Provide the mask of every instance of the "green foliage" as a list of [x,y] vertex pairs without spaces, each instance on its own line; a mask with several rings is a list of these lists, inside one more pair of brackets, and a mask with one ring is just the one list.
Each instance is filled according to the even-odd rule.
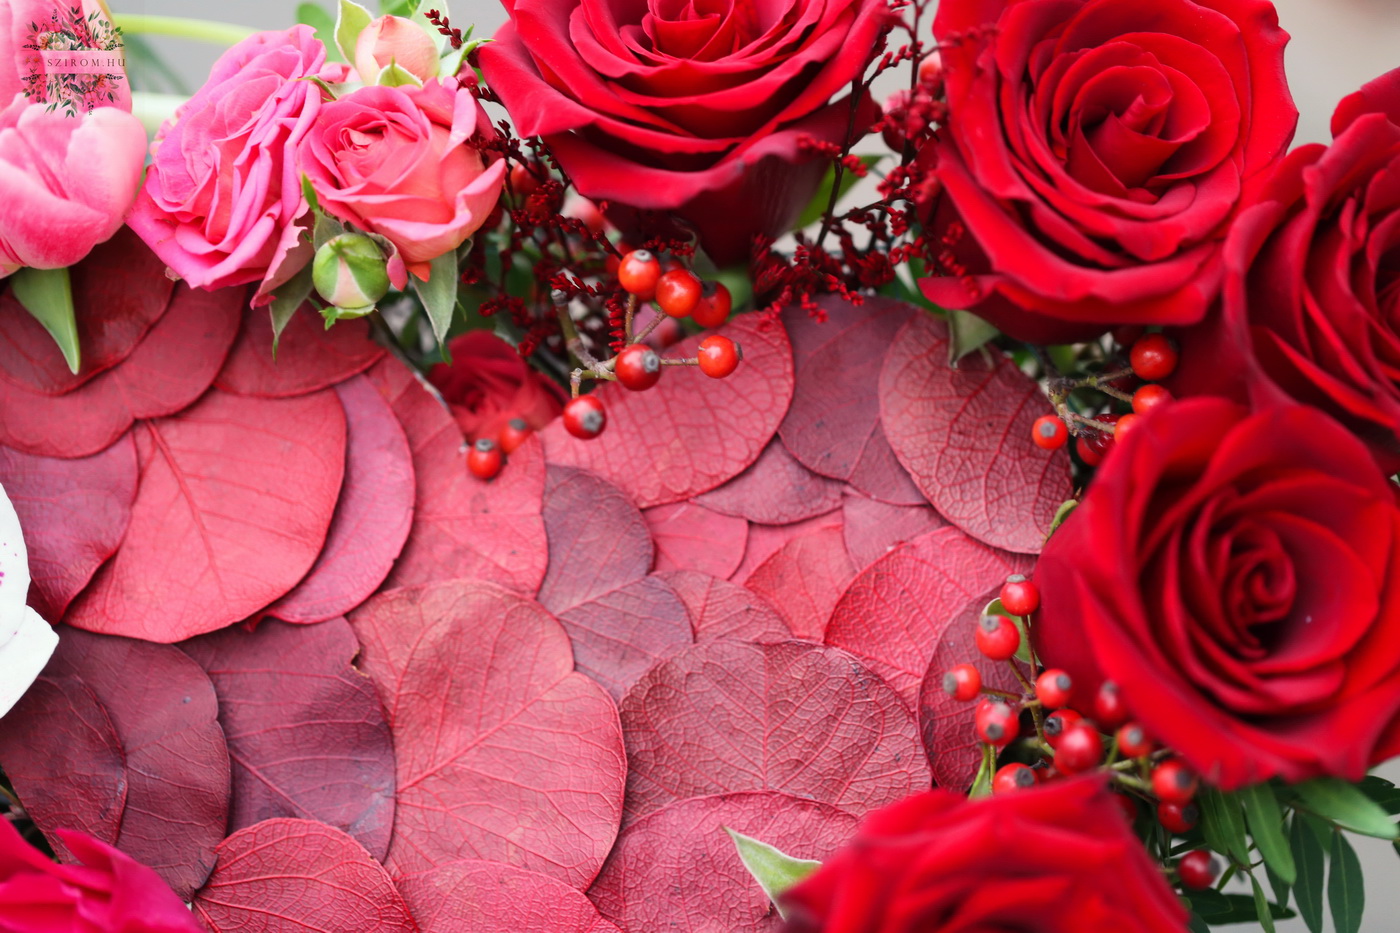
[[781,894],[805,879],[820,867],[820,861],[794,858],[772,846],[726,827],[726,831],[734,842],[744,866],[760,885],[783,919],[787,917],[779,900]]
[[296,12],[297,22],[311,27],[315,30],[316,38],[326,46],[328,61],[345,61],[335,42],[335,20],[327,10],[316,2],[304,2],[298,5]]
[[1290,845],[1297,871],[1294,894],[1299,912],[1311,933],[1322,933],[1324,850],[1314,830],[1307,825],[1308,817],[1304,814],[1294,814],[1290,835]]
[[75,374],[80,370],[81,361],[70,275],[67,268],[41,270],[25,267],[15,272],[9,279],[12,292],[21,305],[48,331],[60,349],[70,370]]
[[1364,887],[1360,862],[1354,849],[1341,832],[1333,833],[1328,886],[1328,902],[1336,933],[1359,933],[1364,903]]
[[[836,166],[829,167],[817,191],[804,209],[794,229],[802,229],[821,221],[831,201],[832,190],[836,176]],[[855,173],[848,170],[842,172],[841,184],[835,203],[838,203],[859,180]],[[859,158],[868,169],[879,163],[882,156],[876,155],[864,155]]]
[[1241,789],[1237,795],[1243,806],[1250,833],[1266,864],[1286,886],[1293,884],[1296,878],[1296,869],[1288,842],[1283,832],[1283,815],[1273,789],[1267,782]]
[[[1227,894],[1211,889],[1190,892],[1189,905],[1193,912],[1206,923],[1212,926],[1235,923],[1261,922],[1256,897],[1242,894]],[[1297,915],[1292,911],[1266,901],[1268,920],[1289,919]]]
[[1361,834],[1392,840],[1397,837],[1396,825],[1387,811],[1363,790],[1352,784],[1337,778],[1318,778],[1296,785],[1292,789],[1297,797],[1297,806],[1344,829]]

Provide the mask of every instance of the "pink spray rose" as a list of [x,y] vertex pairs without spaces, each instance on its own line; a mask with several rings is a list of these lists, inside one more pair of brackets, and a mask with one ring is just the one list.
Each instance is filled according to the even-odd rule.
[[408,269],[421,279],[428,279],[430,261],[457,248],[482,225],[499,199],[506,163],[479,150],[472,141],[495,137],[488,118],[476,98],[454,78],[429,80],[423,87],[365,87],[322,107],[315,126],[302,143],[301,166],[312,185],[323,210],[366,231],[382,235],[394,244]]
[[378,18],[362,30],[357,39],[354,51],[354,66],[362,81],[373,85],[381,70],[393,62],[422,81],[438,76],[440,52],[432,37],[416,23],[403,17],[387,15]]
[[256,303],[266,303],[277,288],[311,260],[311,245],[302,236],[309,224],[309,208],[302,190],[295,152],[322,109],[325,93],[312,76],[333,84],[346,79],[347,67],[325,63],[326,49],[308,26],[297,26],[283,32],[262,32],[235,45],[216,62],[206,83],[157,134],[152,165],[128,223],[166,264],[191,286],[211,289],[261,281]]

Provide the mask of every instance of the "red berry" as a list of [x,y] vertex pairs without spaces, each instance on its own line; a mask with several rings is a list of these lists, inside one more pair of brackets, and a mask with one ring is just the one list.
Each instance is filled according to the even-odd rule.
[[703,340],[699,345],[697,354],[699,366],[702,372],[713,378],[725,378],[734,372],[742,358],[742,351],[739,345],[727,337],[720,335],[711,335]]
[[1184,887],[1201,890],[1211,887],[1215,882],[1220,872],[1220,863],[1208,850],[1198,849],[1187,853],[1178,863],[1178,875]]
[[1144,380],[1159,381],[1171,375],[1178,363],[1178,352],[1172,341],[1161,333],[1149,333],[1134,341],[1129,354],[1130,364],[1135,374]]
[[1040,604],[1040,595],[1036,584],[1021,574],[1014,574],[1007,577],[1006,581],[1000,591],[999,597],[1004,609],[1010,614],[1023,617],[1029,615],[1038,609]]
[[1092,769],[1102,761],[1104,751],[1101,737],[1096,728],[1080,722],[1073,725],[1062,734],[1055,748],[1054,762],[1056,769],[1069,776]]
[[1070,676],[1065,671],[1057,669],[1050,669],[1045,671],[1037,678],[1035,686],[1036,696],[1044,707],[1051,709],[1057,709],[1065,706],[1069,702],[1072,683]]
[[1113,339],[1120,347],[1129,347],[1147,331],[1145,325],[1125,324],[1115,328],[1110,332]]
[[1155,747],[1153,742],[1149,739],[1144,729],[1137,722],[1128,722],[1121,726],[1116,732],[1116,742],[1120,755],[1126,758],[1137,758],[1151,754]]
[[1153,792],[1164,802],[1183,804],[1189,802],[1195,795],[1199,783],[1197,775],[1189,768],[1176,759],[1169,759],[1157,765],[1152,774],[1152,782]]
[[944,674],[943,687],[946,693],[956,700],[962,702],[967,702],[977,697],[981,689],[982,680],[981,675],[977,668],[970,664],[961,664],[952,668]]
[[617,269],[618,281],[625,291],[643,300],[650,300],[654,293],[662,273],[661,266],[654,254],[647,250],[634,250],[624,256]]
[[1140,387],[1132,396],[1132,404],[1134,412],[1141,415],[1163,404],[1170,402],[1173,398],[1170,392],[1163,386],[1154,383],[1150,383]]
[[618,354],[614,366],[614,372],[619,383],[629,390],[638,391],[649,389],[657,383],[661,376],[662,368],[660,358],[652,348],[643,344],[633,344],[625,348]]
[[1017,763],[1012,763],[1003,766],[997,770],[992,781],[992,787],[993,793],[1008,793],[1028,789],[1037,785],[1038,781],[1032,769],[1025,764]]
[[1102,463],[1103,453],[1089,435],[1085,434],[1076,438],[1075,449],[1081,460],[1089,467],[1097,467]]
[[1000,747],[1010,743],[1017,735],[1019,731],[1017,712],[1001,699],[984,698],[978,706],[975,715],[975,724],[976,732],[980,740],[988,744]]
[[585,440],[595,438],[603,432],[607,424],[606,413],[602,404],[594,395],[584,395],[571,399],[564,407],[562,415],[566,430],[575,437]]
[[1014,656],[1020,645],[1021,638],[1019,630],[1011,619],[1003,615],[989,614],[981,617],[975,635],[976,646],[983,655],[993,660],[1000,661],[1007,660]]
[[1056,450],[1062,448],[1068,441],[1069,433],[1064,421],[1053,415],[1045,415],[1040,417],[1033,423],[1032,438],[1035,444],[1043,449],[1050,450]]
[[1134,413],[1129,413],[1120,416],[1115,425],[1114,444],[1121,442],[1127,436],[1129,432],[1135,429],[1140,416]]
[[1058,748],[1060,741],[1065,733],[1082,720],[1082,716],[1073,710],[1061,709],[1049,715],[1046,719],[1043,727],[1048,744],[1053,748]]
[[1127,721],[1129,716],[1124,706],[1116,684],[1111,681],[1105,681],[1100,687],[1094,701],[1093,717],[1096,723],[1105,730],[1115,729]]
[[703,291],[700,279],[688,269],[680,268],[663,273],[655,285],[655,303],[668,315],[675,318],[683,318],[689,316],[699,304]]
[[943,78],[943,69],[939,53],[935,51],[927,55],[921,60],[918,71],[918,79],[920,83],[930,88],[935,88],[941,85]]
[[490,480],[500,473],[503,465],[504,459],[500,446],[495,441],[488,438],[482,438],[477,440],[468,453],[467,464],[469,471],[480,480]]
[[498,440],[502,450],[507,455],[514,453],[519,447],[523,445],[533,432],[527,423],[522,418],[511,418],[501,430]]
[[715,328],[720,326],[727,320],[732,308],[732,295],[724,283],[714,282],[705,282],[701,297],[691,314],[693,320],[702,328]]
[[1199,808],[1191,803],[1184,804],[1165,802],[1158,804],[1157,813],[1159,822],[1171,833],[1180,835],[1188,832],[1198,824],[1200,812]]
[[542,182],[530,169],[526,164],[517,162],[512,165],[510,172],[510,188],[517,201],[521,202],[540,187]]

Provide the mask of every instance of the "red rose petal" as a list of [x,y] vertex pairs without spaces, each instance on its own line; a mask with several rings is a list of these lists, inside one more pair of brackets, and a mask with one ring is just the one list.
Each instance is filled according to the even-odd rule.
[[744,587],[694,571],[670,571],[655,575],[667,583],[685,604],[690,616],[695,642],[711,641],[720,638],[766,643],[789,640],[792,636],[781,616],[762,598]]
[[956,370],[947,366],[947,326],[928,315],[920,314],[911,319],[893,340],[879,380],[881,415],[890,444],[923,493],[945,518],[984,543],[1022,553],[1038,553],[1059,505],[1071,495],[1068,453],[1043,451],[1031,440],[1034,419],[1054,411],[1038,385],[1000,354],[991,366],[977,353],[963,359]]
[[828,513],[840,505],[842,484],[810,471],[794,458],[779,439],[775,438],[765,448],[753,465],[727,483],[696,498],[695,502],[714,511],[765,524],[786,524]]
[[676,570],[694,570],[725,579],[736,570],[742,561],[748,537],[748,521],[722,514],[691,502],[682,502],[648,509],[643,514],[656,547],[655,569],[659,571]]
[[857,570],[863,569],[898,545],[947,524],[945,520],[930,506],[901,506],[889,504],[848,491],[843,500],[844,537],[848,553]]
[[265,619],[253,632],[240,625],[184,642],[179,646],[207,671],[219,700],[219,721],[226,735],[233,768],[229,832],[275,817],[310,818],[348,832],[376,858],[382,860],[388,848],[394,814],[394,755],[381,704],[372,682],[351,665],[360,648],[344,618],[301,627]]
[[425,870],[463,858],[488,858],[539,871],[582,889],[593,880],[614,842],[621,814],[626,765],[615,705],[600,686],[575,671],[570,642],[562,628],[534,601],[488,583],[453,580],[436,586],[399,589],[375,596],[350,617],[364,650],[361,662],[385,701],[397,762],[397,812],[387,863],[399,874]]
[[345,614],[370,596],[384,581],[402,551],[412,525],[416,490],[411,451],[402,428],[387,402],[364,377],[354,377],[334,387],[347,419],[347,442],[345,477],[325,544],[308,574],[293,590],[266,609],[266,613],[284,621],[302,624],[320,622]]
[[628,758],[626,822],[681,799],[709,794],[757,790],[778,791],[831,804],[858,815],[930,787],[930,776],[915,721],[897,694],[846,653],[822,646],[792,642],[762,645],[726,640],[696,645],[648,671],[626,694],[619,706]]
[[345,456],[345,414],[333,392],[280,400],[245,398],[214,391],[177,416],[144,423],[135,431],[141,476],[131,522],[121,546],[70,608],[65,621],[79,628],[161,642],[178,641],[241,621],[289,591],[308,571],[323,547],[341,486]]
[[677,933],[777,933],[782,924],[767,895],[744,867],[726,828],[757,838],[796,858],[823,860],[848,840],[858,824],[855,817],[827,804],[774,792],[747,792],[688,799],[672,804],[639,820],[623,832],[606,866],[589,894],[603,916],[627,931],[673,931]]
[[842,529],[834,525],[818,528],[788,541],[748,576],[743,585],[763,598],[779,612],[794,637],[820,642],[835,606],[856,572],[846,550]]
[[60,620],[72,600],[88,583],[100,565],[115,553],[126,531],[136,493],[138,472],[135,446],[129,434],[99,454],[83,459],[38,458],[0,445],[0,484],[12,501],[26,537],[32,583],[28,601],[46,620]]
[[[586,468],[623,489],[642,509],[684,500],[714,488],[735,477],[755,461],[776,430],[791,399],[793,382],[790,348],[782,327],[753,314],[739,316],[720,332],[740,343],[745,359],[733,375],[723,379],[708,378],[695,367],[669,367],[659,384],[648,392],[631,392],[609,383],[596,390],[608,412],[608,427],[599,438],[585,443],[567,434],[561,422],[553,422],[541,434],[549,462]],[[669,358],[693,357],[699,336],[684,341],[666,353]]]
[[417,933],[418,929],[404,901],[387,873],[352,837],[332,827],[309,820],[281,818],[268,820],[236,832],[217,846],[218,863],[205,886],[195,896],[192,906],[197,917],[214,933],[250,933],[256,931],[284,933],[346,931]]
[[272,328],[266,309],[245,309],[237,340],[214,384],[219,388],[235,394],[276,398],[296,396],[328,388],[363,371],[383,357],[386,351],[371,339],[368,320],[340,321],[327,330],[321,317],[310,305],[303,305],[291,318],[280,336],[274,357]]
[[[157,871],[183,899],[203,883],[214,861],[214,847],[223,838],[229,801],[229,759],[224,735],[217,721],[217,701],[210,681],[198,664],[173,647],[129,639],[101,636],[71,629],[64,631],[58,647],[43,676],[57,689],[26,695],[0,723],[0,762],[29,806],[30,795],[18,775],[46,785],[34,798],[37,804],[49,795],[55,802],[54,819],[80,818],[100,804],[102,818],[93,826],[54,821],[40,810],[30,810],[47,836],[63,827],[89,831]],[[95,697],[119,738],[124,790],[113,793],[111,743],[89,701]],[[78,801],[75,797],[89,793],[106,794],[93,801]],[[120,827],[112,839],[114,811]]]
[[521,593],[534,594],[544,577],[548,556],[541,509],[545,472],[539,444],[532,439],[514,453],[500,475],[486,483],[468,474],[462,435],[445,407],[404,364],[387,357],[365,373],[392,407],[409,439],[417,488],[414,519],[408,539],[390,575],[388,586],[408,586],[443,579],[470,577],[491,581]]
[[464,860],[398,879],[397,885],[423,933],[533,933],[620,933],[619,929],[603,919],[586,895],[551,877],[494,861]]

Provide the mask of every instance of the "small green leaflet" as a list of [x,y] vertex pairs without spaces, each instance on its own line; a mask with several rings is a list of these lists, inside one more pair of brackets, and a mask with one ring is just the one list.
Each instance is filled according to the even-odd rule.
[[781,895],[817,870],[822,865],[819,861],[794,858],[767,844],[726,827],[726,831],[734,842],[743,864],[759,884],[776,908],[781,918],[786,920],[786,914],[779,900]]
[[1296,812],[1291,823],[1290,844],[1297,872],[1294,895],[1299,912],[1311,933],[1322,933],[1323,900],[1324,851],[1313,829],[1307,825],[1308,815]]
[[1201,826],[1207,843],[1213,850],[1229,855],[1237,864],[1248,864],[1250,860],[1243,814],[1238,800],[1232,795],[1228,796],[1213,788],[1202,788],[1197,798],[1202,814]]
[[14,296],[21,304],[49,333],[58,345],[71,372],[75,374],[79,372],[81,361],[70,275],[67,268],[45,270],[23,267],[16,271],[9,279]]
[[1273,920],[1272,907],[1268,901],[1260,884],[1251,871],[1248,875],[1253,893],[1253,897],[1256,914],[1264,933],[1275,933],[1275,928]]
[[445,353],[445,339],[452,322],[456,307],[458,278],[456,251],[442,255],[431,262],[429,280],[421,280],[415,275],[411,275],[412,286],[422,302],[432,325],[434,335]]
[[999,336],[999,330],[984,319],[969,311],[950,309],[946,311],[950,337],[949,346],[949,365],[955,368],[962,358],[982,348],[985,344]]
[[303,2],[297,6],[297,22],[310,26],[315,30],[316,38],[326,46],[328,61],[343,61],[334,40],[335,22],[329,13],[316,2]]
[[354,62],[355,46],[361,31],[370,25],[374,18],[368,9],[350,0],[339,0],[338,16],[335,27],[335,44],[346,62]]
[[269,307],[273,334],[273,354],[275,359],[280,335],[295,312],[309,297],[313,289],[313,273],[312,266],[309,262],[295,276],[278,288]]
[[1243,805],[1250,833],[1266,864],[1285,884],[1292,885],[1296,879],[1296,870],[1289,844],[1283,833],[1283,815],[1272,787],[1266,782],[1239,790],[1236,795]]
[[1361,866],[1355,851],[1341,832],[1333,834],[1330,868],[1328,880],[1328,901],[1336,933],[1359,933],[1364,905],[1364,890]]
[[1354,785],[1337,778],[1324,777],[1297,784],[1292,788],[1299,798],[1301,807],[1349,831],[1385,839],[1397,839],[1397,827],[1386,810]]

